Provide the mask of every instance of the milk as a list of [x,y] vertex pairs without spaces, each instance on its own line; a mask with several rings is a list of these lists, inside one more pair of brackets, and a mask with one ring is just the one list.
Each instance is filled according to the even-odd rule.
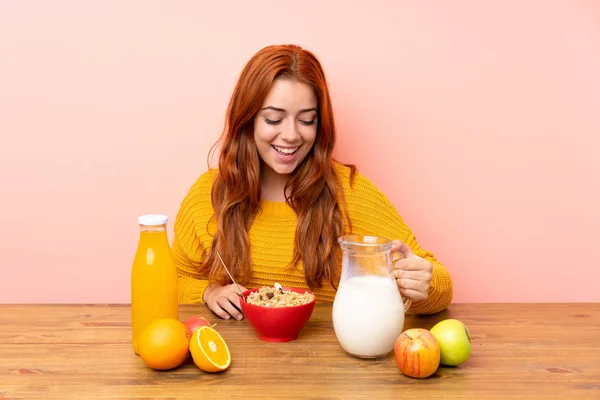
[[358,357],[369,358],[386,355],[393,350],[395,341],[402,332],[404,321],[404,306],[395,280],[391,278],[372,275],[366,276],[355,276],[341,281],[334,302],[332,312],[332,319],[335,333],[342,347],[350,354]]

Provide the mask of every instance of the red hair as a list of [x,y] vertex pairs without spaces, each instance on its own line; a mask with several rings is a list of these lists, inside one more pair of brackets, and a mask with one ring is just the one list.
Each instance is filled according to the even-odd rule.
[[310,52],[294,45],[266,46],[251,58],[241,73],[228,107],[224,132],[211,151],[222,141],[222,146],[218,164],[219,172],[212,187],[212,200],[217,226],[211,250],[201,270],[211,280],[224,285],[231,282],[224,271],[214,250],[217,249],[234,276],[242,284],[247,284],[251,274],[251,260],[248,232],[256,215],[260,210],[261,193],[260,178],[261,161],[254,142],[253,122],[275,80],[280,78],[294,80],[312,87],[318,102],[318,122],[316,138],[313,146],[303,161],[290,176],[285,192],[290,194],[285,200],[297,214],[294,253],[290,268],[302,261],[306,282],[311,289],[321,287],[324,280],[336,288],[339,278],[338,237],[344,234],[344,221],[350,226],[343,195],[343,188],[333,166],[332,154],[335,142],[335,129],[333,112],[325,75],[318,59]]

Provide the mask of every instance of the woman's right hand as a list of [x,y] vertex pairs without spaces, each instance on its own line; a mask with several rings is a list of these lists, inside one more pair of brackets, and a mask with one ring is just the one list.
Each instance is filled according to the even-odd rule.
[[[228,319],[232,317],[240,321],[243,317],[239,300],[239,293],[235,284],[231,284],[223,286],[216,284],[214,284],[207,287],[204,293],[204,301],[211,311],[223,319]],[[243,293],[247,289],[240,285],[240,289]]]

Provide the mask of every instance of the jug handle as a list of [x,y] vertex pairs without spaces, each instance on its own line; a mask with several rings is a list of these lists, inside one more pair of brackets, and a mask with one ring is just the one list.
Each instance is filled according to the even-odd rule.
[[[412,304],[412,299],[410,298],[406,298],[402,295],[401,294],[402,301],[403,299],[404,308],[404,312],[407,312],[411,306]],[[392,265],[394,265],[396,261],[398,261],[402,259],[403,257],[392,258]]]

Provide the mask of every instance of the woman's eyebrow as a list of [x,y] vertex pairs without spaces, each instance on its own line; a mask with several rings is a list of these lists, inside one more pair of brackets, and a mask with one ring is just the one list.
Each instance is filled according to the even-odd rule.
[[261,108],[261,111],[264,110],[272,110],[280,112],[285,112],[285,109],[279,108],[272,106],[268,106]]
[[[266,106],[261,109],[261,111],[264,110],[271,110],[279,112],[286,112],[286,110],[284,109],[272,106]],[[318,111],[316,107],[311,107],[313,108],[309,108],[300,110],[300,113],[304,113],[308,112],[313,111],[317,112]]]

